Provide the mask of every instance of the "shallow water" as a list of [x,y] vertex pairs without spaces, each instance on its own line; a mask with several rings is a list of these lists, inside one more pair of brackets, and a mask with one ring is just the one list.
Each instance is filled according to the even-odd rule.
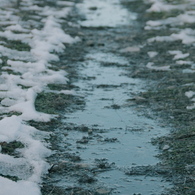
[[[94,164],[97,159],[103,159],[107,162],[114,165],[113,169],[97,174],[98,181],[113,191],[111,192],[125,195],[131,193],[156,194],[160,194],[165,189],[164,186],[168,187],[169,183],[163,182],[161,177],[129,176],[125,175],[125,170],[133,166],[139,166],[154,165],[159,162],[155,156],[159,153],[154,146],[150,143],[153,137],[164,135],[168,133],[168,129],[162,127],[155,121],[146,117],[132,106],[127,106],[127,99],[132,98],[132,94],[143,91],[147,86],[142,80],[130,78],[124,75],[124,65],[128,65],[128,62],[123,58],[110,53],[101,53],[97,51],[93,51],[85,57],[85,62],[78,64],[79,71],[84,78],[73,84],[78,88],[76,93],[81,96],[85,97],[86,104],[83,110],[79,110],[73,113],[65,115],[64,126],[75,125],[75,130],[70,131],[65,129],[67,135],[62,141],[62,148],[66,142],[70,150],[80,156],[83,163],[90,164]],[[85,127],[93,131],[91,135],[86,132],[81,132],[76,129],[79,125]],[[77,141],[84,137],[93,137],[86,145]],[[71,181],[62,180],[58,185],[62,186],[68,182],[71,186]]]
[[129,25],[133,23],[131,22],[137,18],[135,17],[137,17],[135,13],[130,13],[125,9],[123,9],[121,5],[119,0],[92,0],[86,0],[82,3],[77,5],[81,14],[85,15],[86,20],[80,22],[80,25],[87,27],[114,27],[120,25]]
[[[65,113],[63,121],[63,136],[61,130],[56,128],[55,133],[60,139],[58,142],[59,157],[58,161],[64,162],[64,152],[81,157],[81,163],[91,167],[97,165],[97,162],[102,162],[107,166],[106,170],[99,171],[93,175],[97,180],[95,183],[78,183],[78,179],[82,174],[77,171],[69,172],[61,175],[57,174],[53,176],[57,186],[61,187],[70,186],[72,187],[77,186],[90,190],[104,187],[111,190],[111,194],[115,194],[130,195],[130,194],[159,195],[167,188],[171,187],[170,183],[166,182],[161,177],[141,176],[131,176],[124,174],[130,167],[140,166],[155,165],[160,161],[155,157],[159,152],[151,143],[151,138],[164,135],[168,133],[169,129],[162,127],[161,124],[154,119],[145,117],[138,107],[132,102],[127,101],[147,89],[147,82],[126,76],[126,69],[131,65],[127,59],[115,53],[109,52],[102,51],[100,46],[99,48],[94,47],[85,57],[83,61],[76,64],[79,74],[78,80],[72,83],[75,87],[76,94],[84,98],[85,104],[84,108],[71,113]],[[128,12],[121,7],[118,0],[108,1],[93,1],[93,5],[87,0],[77,6],[85,16],[85,20],[80,22],[80,26],[91,27],[116,27],[119,25],[131,26],[136,18],[136,14]],[[117,9],[118,17],[116,21],[104,15],[108,7],[113,11]],[[91,172],[86,172],[86,174],[91,174]],[[82,127],[85,131],[81,131]]]

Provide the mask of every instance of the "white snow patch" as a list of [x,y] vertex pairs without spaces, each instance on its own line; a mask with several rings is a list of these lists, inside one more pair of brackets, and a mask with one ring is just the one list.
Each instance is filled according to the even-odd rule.
[[168,41],[166,42],[173,41],[181,40],[183,44],[194,44],[195,42],[195,31],[193,29],[187,28],[180,31],[180,32],[176,34],[177,33],[174,33],[169,36],[158,36],[148,39],[148,42],[155,42],[153,41],[161,42]]
[[149,62],[146,66],[147,68],[158,71],[169,71],[170,70],[170,66],[154,66],[154,63],[153,62]]
[[195,102],[193,105],[185,107],[189,110],[191,110],[195,109]]
[[139,52],[140,51],[140,47],[136,46],[131,46],[133,47],[128,47],[121,49],[120,50],[121,53],[128,53],[131,52],[129,53],[135,52]]
[[147,52],[148,56],[151,58],[153,58],[158,55],[158,52],[154,51],[149,51],[151,52]]
[[148,1],[152,3],[152,6],[146,11],[149,12],[165,12],[173,10],[176,10],[174,9],[179,10],[177,9],[181,10],[187,7],[187,4],[182,4],[176,5],[168,4],[164,2],[161,0],[150,0]]
[[185,91],[185,96],[186,96],[194,103],[190,106],[186,106],[188,107],[186,108],[190,110],[195,109],[195,92],[193,91],[187,91],[186,93]]
[[17,195],[15,194],[24,195],[41,195],[40,188],[36,183],[27,181],[21,181],[15,182],[8,179],[4,178],[0,176],[0,186],[1,188],[0,195]]
[[175,50],[173,51],[168,51],[169,54],[174,55],[174,56],[173,60],[183,59],[188,57],[189,55],[189,53],[184,54],[180,51]]
[[[71,44],[79,41],[79,37],[74,38],[65,33],[61,25],[61,21],[70,11],[74,3],[66,1],[58,1],[59,6],[54,8],[49,6],[41,7],[34,5],[34,1],[30,0],[23,0],[20,7],[22,11],[33,11],[36,15],[26,22],[22,20],[22,16],[18,15],[19,10],[15,7],[17,0],[0,0],[0,26],[1,24],[0,36],[12,41],[19,41],[29,45],[31,51],[21,51],[12,49],[6,41],[0,41],[0,58],[3,56],[9,58],[5,62],[7,65],[2,66],[0,78],[0,99],[1,97],[0,112],[4,117],[0,122],[0,142],[8,142],[17,141],[23,144],[24,148],[17,149],[21,157],[16,158],[1,153],[2,149],[0,146],[0,172],[4,175],[17,176],[20,180],[15,182],[0,176],[0,195],[13,195],[17,194],[24,195],[41,195],[40,189],[41,179],[43,174],[47,173],[49,166],[44,159],[52,154],[44,140],[50,136],[50,133],[42,132],[27,124],[26,121],[32,120],[39,121],[47,121],[56,116],[35,111],[35,101],[37,94],[43,92],[48,84],[55,83],[66,84],[67,80],[66,76],[66,72],[61,70],[57,71],[50,69],[51,65],[51,61],[59,61],[58,53],[63,52],[65,48],[65,44]],[[73,93],[70,91],[63,90],[58,92],[54,91],[56,93],[62,93],[66,94]],[[10,112],[14,115],[9,117],[6,115]],[[18,111],[18,116],[13,113]],[[0,63],[4,63],[1,58]]]
[[178,26],[186,24],[190,23],[188,24],[190,24],[195,22],[195,11],[187,11],[183,14],[181,14],[175,17],[171,17],[161,20],[157,20],[153,21],[151,20],[146,22],[145,30],[155,30],[163,28],[165,25]]
[[29,30],[28,29],[24,29],[20,24],[14,24],[16,25],[12,25],[5,28],[6,30],[15,31],[27,33],[29,33]]
[[195,73],[195,70],[189,69],[183,69],[182,72],[188,74],[189,73],[190,74]]
[[195,92],[191,91],[187,91],[189,92],[185,92],[185,95],[189,98],[193,98],[191,97],[195,96]]
[[58,0],[57,5],[64,6],[73,6],[75,4],[73,2],[65,1],[59,1]]
[[191,61],[178,60],[177,62],[176,60],[176,64],[181,65],[190,65],[194,63]]

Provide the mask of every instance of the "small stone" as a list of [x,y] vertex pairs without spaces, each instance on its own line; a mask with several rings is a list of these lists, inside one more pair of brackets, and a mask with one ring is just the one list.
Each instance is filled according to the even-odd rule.
[[163,150],[167,150],[171,147],[168,145],[164,145],[162,149]]
[[92,129],[88,129],[88,134],[92,134],[93,132],[93,130]]
[[108,195],[112,192],[110,191],[112,190],[104,188],[100,188],[96,190],[95,195]]
[[114,104],[110,106],[114,109],[120,109],[121,108],[120,105]]
[[94,11],[98,9],[98,8],[94,6],[95,7],[89,7],[89,10],[93,10]]
[[97,181],[97,179],[93,177],[86,174],[82,175],[82,176],[78,181],[81,183],[95,183],[93,182]]
[[94,47],[95,45],[96,44],[92,41],[88,41],[86,44],[87,46]]

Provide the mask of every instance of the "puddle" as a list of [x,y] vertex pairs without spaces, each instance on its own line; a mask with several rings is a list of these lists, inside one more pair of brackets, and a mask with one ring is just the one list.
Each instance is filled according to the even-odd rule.
[[[54,156],[54,164],[57,159],[56,166],[50,170],[54,173],[50,182],[61,188],[72,189],[71,193],[78,189],[88,191],[84,194],[109,194],[136,195],[141,194],[154,195],[160,195],[167,188],[171,188],[170,183],[164,181],[162,177],[148,174],[144,171],[148,166],[155,167],[160,161],[155,157],[158,153],[157,149],[151,143],[151,138],[167,134],[169,130],[160,126],[157,121],[145,117],[139,111],[137,106],[129,106],[127,100],[133,98],[136,93],[144,92],[147,88],[147,84],[142,80],[126,76],[126,69],[131,65],[127,59],[114,53],[102,52],[100,46],[97,50],[95,45],[85,57],[83,61],[76,64],[79,74],[78,81],[72,83],[75,88],[75,93],[85,99],[85,107],[72,113],[65,113],[63,123],[63,129],[55,129],[55,135],[60,138],[57,143],[57,158]],[[121,7],[119,0],[85,0],[82,4],[76,5],[80,12],[85,15],[85,19],[79,22],[82,27],[115,27],[119,25],[131,26],[135,22],[136,14],[132,13]],[[134,167],[138,168],[143,165],[143,170],[140,175],[127,174],[127,171]],[[94,31],[94,36],[98,36],[98,32]],[[81,194],[81,190],[78,194]]]
[[[168,133],[168,129],[161,127],[158,123],[151,119],[145,117],[134,108],[126,106],[126,100],[132,97],[130,95],[144,90],[147,86],[142,80],[130,78],[123,74],[124,70],[121,66],[128,63],[125,58],[120,57],[109,53],[101,53],[94,51],[87,55],[84,63],[78,65],[82,79],[78,82],[73,84],[77,86],[77,94],[84,97],[86,102],[86,106],[83,110],[79,110],[73,113],[65,115],[64,123],[66,128],[70,125],[74,126],[71,131],[65,128],[66,137],[62,138],[62,148],[66,142],[69,146],[69,150],[79,155],[83,163],[93,165],[98,160],[102,159],[112,166],[109,171],[98,173],[97,177],[99,182],[112,189],[113,194],[119,194],[128,195],[132,193],[155,194],[160,194],[165,189],[164,186],[169,187],[169,183],[163,182],[161,177],[133,176],[125,175],[125,169],[135,166],[144,166],[158,164],[158,159],[154,156],[159,153],[150,142],[153,137],[164,135]],[[78,131],[77,126],[87,127],[87,132]],[[106,66],[104,65],[112,62],[112,66]],[[64,181],[67,183],[66,179],[60,182],[62,186]]]
[[136,14],[134,13],[130,13],[120,5],[120,1],[118,0],[111,0],[113,1],[107,0],[85,0],[82,4],[78,4],[77,6],[82,14],[84,14],[86,18],[86,20],[80,22],[81,26],[88,27],[114,27],[118,25],[126,25],[131,24],[132,20],[136,20]]

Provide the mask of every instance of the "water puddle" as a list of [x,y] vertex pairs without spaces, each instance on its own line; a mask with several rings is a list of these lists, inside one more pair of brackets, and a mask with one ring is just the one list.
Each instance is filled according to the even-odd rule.
[[[82,194],[100,194],[105,195],[109,194],[136,195],[141,194],[154,195],[160,195],[165,189],[170,187],[170,183],[163,181],[163,178],[156,174],[152,175],[147,171],[153,169],[159,161],[155,156],[159,153],[156,148],[151,143],[151,138],[164,135],[170,131],[160,126],[158,122],[153,119],[146,118],[139,110],[137,106],[129,105],[127,100],[132,98],[138,93],[146,90],[147,85],[144,81],[126,76],[126,68],[130,66],[129,62],[126,58],[119,56],[114,53],[102,52],[101,48],[95,49],[95,46],[85,57],[84,61],[80,62],[76,65],[79,73],[78,81],[73,83],[77,95],[83,97],[85,101],[85,107],[72,113],[65,113],[63,121],[63,129],[56,129],[55,133],[60,139],[57,144],[58,150],[57,165],[53,167],[52,171],[59,173],[55,175],[53,180],[56,186],[61,188],[76,189],[85,189],[89,193]],[[130,26],[135,23],[136,15],[121,7],[119,0],[86,0],[76,6],[86,18],[79,22],[82,27],[116,27],[120,25]],[[139,174],[132,174],[131,169],[138,170]],[[95,36],[98,36],[94,29]]]
[[[107,171],[100,172],[96,175],[99,183],[101,183],[110,189],[112,189],[112,193],[127,195],[135,193],[152,194],[160,194],[164,190],[164,186],[169,187],[169,183],[163,182],[161,177],[137,176],[129,176],[124,173],[129,168],[137,166],[155,165],[159,160],[154,156],[159,153],[151,143],[151,138],[158,136],[165,135],[168,131],[153,120],[145,117],[134,108],[127,106],[127,99],[131,98],[131,95],[144,90],[147,87],[142,80],[130,78],[124,75],[125,67],[128,63],[125,58],[109,53],[103,53],[95,51],[86,56],[85,62],[78,64],[82,78],[77,82],[73,84],[77,86],[77,94],[84,97],[86,102],[86,106],[83,110],[79,110],[73,113],[65,115],[66,119],[64,119],[65,129],[66,136],[62,139],[62,148],[65,142],[69,147],[70,152],[75,153],[82,159],[82,163],[93,165],[99,161],[104,162],[104,166],[111,168]],[[63,185],[68,182],[67,179],[61,181],[59,185]],[[78,127],[85,129],[87,131],[78,131]],[[70,125],[72,128],[70,132]]]
[[113,1],[107,0],[85,0],[82,4],[78,4],[77,6],[82,14],[84,14],[86,18],[85,20],[80,22],[81,26],[88,27],[114,27],[118,25],[126,25],[131,24],[131,21],[136,19],[136,14],[134,13],[130,13],[125,9],[123,9],[120,5],[120,1],[118,0],[111,0]]

